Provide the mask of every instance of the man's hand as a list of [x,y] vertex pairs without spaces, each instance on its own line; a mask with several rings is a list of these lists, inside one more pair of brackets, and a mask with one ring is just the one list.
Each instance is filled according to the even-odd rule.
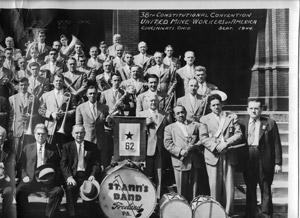
[[146,117],[146,125],[148,125],[154,122],[152,117],[148,117],[147,119]]
[[180,156],[181,156],[180,160],[182,160],[188,155],[188,151],[184,149],[181,149],[180,152]]
[[228,144],[225,142],[221,142],[221,143],[217,145],[216,150],[220,153],[227,151],[225,149],[227,148]]
[[30,180],[31,179],[27,176],[25,176],[22,181],[25,183],[28,183]]
[[73,177],[71,176],[67,178],[67,185],[69,185],[76,186],[77,184]]
[[4,163],[2,162],[0,162],[0,168],[4,168]]
[[95,177],[91,175],[88,179],[89,181],[93,181],[95,178]]
[[280,165],[276,164],[275,167],[274,171],[277,175],[280,171],[281,173],[282,167]]

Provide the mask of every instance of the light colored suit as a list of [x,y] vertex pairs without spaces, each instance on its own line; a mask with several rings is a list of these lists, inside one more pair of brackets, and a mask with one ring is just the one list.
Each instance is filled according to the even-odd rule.
[[202,90],[201,91],[199,86],[198,93],[200,95],[205,96],[209,94],[212,90],[218,90],[218,87],[212,84],[206,82],[206,88],[203,93]]
[[[147,150],[146,167],[145,171],[146,175],[153,178],[156,185],[157,197],[160,198],[161,193],[162,171],[163,142],[164,136],[164,130],[169,121],[167,119],[167,114],[162,111],[157,111],[157,117],[155,120],[153,117],[154,123],[147,125]],[[151,113],[149,109],[140,112],[137,116],[140,117],[144,117],[148,118],[152,117]]]
[[35,95],[35,97],[40,98],[42,94],[49,91],[49,80],[43,77],[37,76],[34,83],[34,77],[32,76],[31,75],[28,79],[29,82],[28,91],[29,92]]
[[127,66],[129,65],[125,65],[121,67],[117,70],[117,71],[121,77],[122,81],[123,81],[127,80],[131,78],[131,73],[129,68],[131,68]]
[[64,73],[64,80],[67,87],[68,88],[69,86],[76,90],[77,95],[81,95],[82,94],[86,91],[87,87],[87,77],[85,73],[77,71],[73,73],[72,73],[69,71]]
[[87,63],[87,66],[94,69],[99,70],[100,67],[101,69],[102,64],[99,60],[98,57],[94,62],[92,58],[90,58]]
[[186,119],[190,121],[200,122],[199,121],[201,116],[202,116],[204,108],[205,102],[205,101],[201,96],[197,94],[196,97],[196,101],[194,107],[192,104],[190,95],[189,93],[184,96],[180,98],[177,99],[177,105],[180,105],[184,106],[187,112],[187,116]]
[[181,65],[179,58],[174,57],[170,57],[172,58],[170,59],[166,57],[163,59],[163,63],[169,66],[172,70],[173,71],[178,69],[182,66]]
[[202,117],[200,121],[201,143],[205,146],[204,154],[209,180],[211,194],[216,200],[222,204],[228,214],[232,213],[233,208],[234,190],[234,175],[235,167],[234,167],[237,163],[237,158],[235,149],[225,150],[225,153],[218,153],[216,150],[217,145],[222,141],[225,141],[228,145],[228,147],[235,145],[241,142],[242,138],[242,134],[237,115],[232,113],[225,112],[225,120],[220,132],[219,130],[219,125],[215,115],[211,113]]
[[[149,103],[147,99],[150,94],[149,90],[146,92],[144,92],[139,95],[138,95],[137,99],[136,114],[144,110],[147,110],[149,107]],[[159,110],[163,110],[165,107],[166,99],[168,95],[165,93],[157,91],[157,93],[159,101]]]
[[181,91],[177,90],[179,91],[178,96],[180,97],[187,93],[188,93],[189,88],[188,90],[189,84],[188,86],[189,80],[194,78],[194,64],[192,67],[192,72],[190,72],[187,65],[185,65],[185,66],[177,70],[176,72],[179,77],[177,77],[178,81],[180,79],[182,84],[184,87],[184,92],[182,92],[182,85],[180,88],[179,86],[180,90]]
[[115,70],[116,73],[118,69],[121,68],[127,64],[123,61],[122,56],[121,58],[117,57],[116,56],[113,60],[113,66]]
[[[199,152],[200,146],[200,138],[199,123],[187,121],[187,131],[189,139],[185,136],[182,130],[176,122],[169,125],[165,128],[164,135],[164,145],[168,152],[171,154],[177,188],[178,193],[183,195],[186,199],[191,200],[198,195],[198,171],[206,166],[203,165],[203,158]],[[193,150],[189,151],[186,157],[181,157],[180,152],[183,149],[187,149],[188,144],[188,140],[190,140],[194,146]]]
[[152,57],[151,55],[147,54],[146,55],[138,54],[139,55],[135,55],[134,58],[134,64],[140,66],[143,70],[147,64],[147,62],[149,62],[151,57]]
[[145,76],[153,74],[157,76],[158,76],[159,80],[158,81],[158,90],[161,91],[166,92],[166,94],[171,86],[176,84],[177,82],[175,72],[171,70],[171,69],[168,65],[162,64],[159,69],[158,65],[153,66],[148,69],[145,73]]

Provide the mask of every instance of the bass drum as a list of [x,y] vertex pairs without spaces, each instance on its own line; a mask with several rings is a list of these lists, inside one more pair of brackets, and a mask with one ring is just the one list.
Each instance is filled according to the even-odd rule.
[[146,218],[150,217],[154,210],[156,205],[156,192],[155,188],[153,184],[141,170],[136,166],[134,168],[129,166],[126,164],[122,164],[110,169],[105,173],[107,174],[103,180],[100,186],[100,192],[99,199],[100,205],[103,211],[107,217],[112,218],[122,218],[135,217]]
[[195,197],[190,204],[191,204],[192,209],[193,213],[193,218],[228,218],[228,216],[226,212],[220,203],[219,203],[213,198],[209,196],[204,196],[200,195],[200,196]]
[[167,193],[162,196],[162,197],[159,203],[160,209],[160,217],[163,218],[191,218],[192,216],[192,210],[188,202],[183,196],[176,193]]

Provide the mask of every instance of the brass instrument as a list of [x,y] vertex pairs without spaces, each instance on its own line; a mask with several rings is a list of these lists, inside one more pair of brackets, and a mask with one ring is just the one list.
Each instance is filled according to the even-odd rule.
[[66,99],[67,104],[66,102],[66,108],[63,120],[60,128],[57,132],[64,134],[66,134],[64,130],[66,119],[67,114],[69,106],[71,99],[71,93],[67,92],[66,93],[65,91],[64,96]]
[[168,94],[167,92],[168,96],[165,102],[165,106],[163,110],[165,112],[167,112],[173,98],[175,94],[175,89],[174,91],[176,84],[177,83],[173,83],[171,87],[169,89]]
[[71,42],[68,47],[64,52],[61,53],[65,55],[68,57],[72,55],[74,51],[75,47],[75,44],[79,44],[78,43],[82,45],[83,45],[79,39],[73,35],[72,34],[72,38]]
[[[31,94],[30,96],[29,94],[29,102],[32,102],[30,117],[27,130],[26,131],[24,134],[29,135],[33,135],[32,126],[33,113],[35,100],[35,96]],[[28,114],[28,109],[29,105],[28,103],[27,112],[26,114]]]
[[35,47],[37,48],[38,44],[37,40],[35,39],[34,38],[33,42],[27,41],[29,42],[25,43],[26,48],[27,46],[26,51],[26,56],[24,57],[29,58],[31,49]]
[[111,111],[108,116],[112,116],[116,115],[119,111],[119,110],[118,108],[127,95],[128,93],[126,90],[123,95],[117,100],[114,106],[113,106]]
[[[65,90],[69,90],[73,93],[76,94],[77,91],[71,86],[75,84],[74,83],[77,81],[75,80],[71,83],[67,82],[67,80],[64,80],[64,82],[65,82],[67,86]],[[83,75],[82,73],[81,77]]]
[[144,72],[143,75],[145,78],[147,76],[146,72],[148,69],[149,68],[152,66],[152,62],[155,61],[154,56],[151,56],[148,61],[143,64],[142,68]]
[[4,53],[5,48],[4,47],[0,45],[0,52]]

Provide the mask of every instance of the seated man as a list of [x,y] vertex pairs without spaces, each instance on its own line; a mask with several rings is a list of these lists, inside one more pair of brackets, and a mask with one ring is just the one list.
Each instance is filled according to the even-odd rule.
[[[99,163],[98,159],[99,154],[96,146],[92,142],[84,141],[85,133],[85,129],[83,125],[73,125],[72,135],[75,140],[63,145],[62,156],[60,163],[60,167],[62,171],[65,182],[65,187],[67,203],[68,212],[70,217],[75,217],[75,204],[78,198],[80,188],[84,181],[87,180],[91,181],[95,180],[96,175],[99,170]],[[92,210],[87,212],[92,213]]]
[[47,127],[43,124],[37,124],[34,130],[34,135],[36,140],[37,141],[31,144],[28,144],[24,147],[21,158],[21,170],[22,174],[21,181],[17,187],[16,193],[17,211],[17,217],[19,218],[28,217],[28,209],[30,208],[28,205],[28,198],[29,194],[39,191],[44,191],[49,196],[49,200],[47,204],[45,213],[46,217],[55,217],[55,213],[62,199],[64,193],[59,180],[59,174],[56,170],[56,176],[51,183],[47,184],[42,182],[38,182],[36,178],[36,172],[37,168],[45,164],[51,164],[56,167],[57,170],[59,169],[59,157],[57,149],[55,146],[52,146],[46,142],[48,133]]

